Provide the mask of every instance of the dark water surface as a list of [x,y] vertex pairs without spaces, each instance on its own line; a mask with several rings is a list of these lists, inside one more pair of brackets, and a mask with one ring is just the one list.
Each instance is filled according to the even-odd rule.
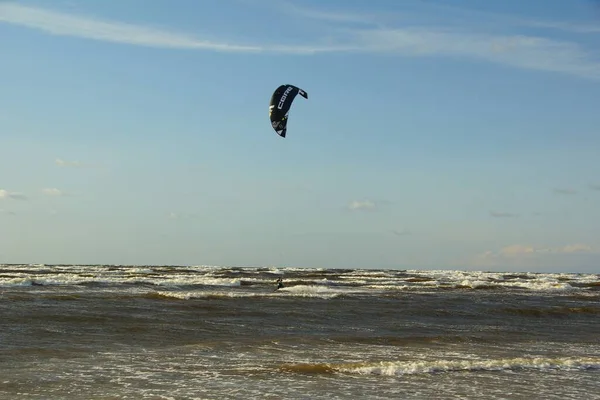
[[[223,399],[227,398],[310,399],[470,398],[485,399],[600,399],[600,275],[590,274],[491,273],[454,271],[332,270],[325,269],[116,266],[0,265],[0,399]],[[275,291],[278,276],[283,276],[285,287]]]

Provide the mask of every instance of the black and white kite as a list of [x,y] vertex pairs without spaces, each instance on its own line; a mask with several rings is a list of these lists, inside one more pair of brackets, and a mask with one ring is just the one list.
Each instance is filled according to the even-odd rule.
[[306,99],[308,99],[307,93],[303,90],[293,85],[285,84],[287,85],[282,85],[277,88],[272,95],[269,108],[270,121],[273,128],[279,136],[285,138],[286,136],[289,110],[295,97],[299,94]]

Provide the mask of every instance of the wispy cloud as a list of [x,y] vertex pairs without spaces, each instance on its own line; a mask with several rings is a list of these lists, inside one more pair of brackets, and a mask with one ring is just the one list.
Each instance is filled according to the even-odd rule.
[[357,200],[350,202],[347,206],[349,210],[357,211],[362,210],[373,210],[377,208],[377,204],[374,202],[370,200]]
[[402,230],[392,230],[391,232],[396,236],[406,236],[411,235],[411,233],[410,231],[405,229],[400,229]]
[[9,199],[22,200],[26,200],[27,196],[21,193],[15,192],[11,192],[4,189],[0,189],[0,199]]
[[558,249],[558,252],[563,253],[570,253],[589,252],[593,252],[594,250],[591,246],[584,244],[571,244]]
[[[340,23],[358,23],[380,29],[355,30],[364,41],[350,41],[358,45],[356,50],[371,51],[394,52],[409,56],[429,55],[448,56],[459,55],[517,67],[574,74],[587,78],[600,79],[600,62],[598,58],[598,52],[571,41],[561,41],[517,32],[521,28],[535,28],[585,34],[593,34],[600,33],[600,24],[583,23],[579,21],[558,21],[538,20],[465,8],[446,4],[425,4],[421,2],[405,3],[403,13],[352,13],[345,11],[323,11],[304,7],[283,1],[278,1],[272,5],[284,10],[288,15],[326,21],[331,24]],[[489,34],[490,26],[497,30],[511,31],[511,34]],[[402,28],[388,28],[401,22]]]
[[266,52],[264,51],[287,53],[312,53],[322,51],[328,51],[343,50],[338,46],[295,46],[275,45],[270,47],[259,45],[249,45],[203,40],[188,34],[174,32],[127,23],[112,21],[105,21],[90,17],[71,14],[14,4],[0,4],[0,21],[43,31],[55,35],[76,37],[94,40],[141,46],[160,48],[205,50],[229,52]]
[[521,244],[510,245],[497,250],[489,250],[475,256],[468,262],[475,267],[499,267],[503,268],[507,267],[523,269],[538,268],[565,267],[565,263],[575,265],[571,263],[578,263],[583,267],[590,267],[589,262],[594,262],[600,254],[599,249],[587,244],[581,243],[577,243],[554,247],[539,247],[531,245]]
[[[0,21],[43,31],[51,34],[77,37],[124,44],[162,48],[219,51],[225,52],[306,54],[343,52],[396,54],[411,57],[434,56],[462,57],[527,69],[562,73],[600,80],[600,62],[596,54],[581,44],[571,41],[561,41],[543,37],[520,34],[508,34],[502,35],[486,33],[483,24],[472,25],[444,23],[438,20],[433,28],[421,19],[421,26],[407,25],[395,28],[385,28],[376,18],[385,18],[380,15],[363,15],[306,8],[287,3],[285,7],[294,10],[301,17],[325,21],[324,26],[330,31],[322,41],[303,45],[276,44],[272,45],[234,43],[204,40],[193,35],[121,22],[110,21],[10,3],[1,3],[0,8]],[[368,24],[356,29],[348,27],[347,22],[357,22]],[[558,27],[562,24],[553,22],[545,24],[549,27]]]
[[460,56],[527,69],[566,73],[594,79],[600,79],[600,63],[593,54],[577,43],[547,39],[542,37],[522,35],[493,35],[482,33],[465,33],[457,31],[446,31],[442,29],[412,28],[405,29],[393,29],[365,30],[354,33],[357,35],[355,43],[361,44],[363,49],[373,52],[394,53],[409,56]]
[[177,220],[184,219],[188,219],[197,218],[198,216],[197,214],[191,213],[183,213],[173,212],[169,212],[167,216],[170,219]]
[[61,167],[79,167],[83,165],[78,161],[66,161],[62,159],[58,158],[55,160],[55,164]]
[[89,168],[98,167],[99,165],[73,160],[70,161],[59,158],[55,159],[55,165],[56,165],[60,167],[81,168]]
[[382,27],[386,21],[402,21],[406,24],[414,25],[420,23],[432,23],[432,14],[443,15],[443,20],[445,24],[463,26],[467,24],[475,26],[515,27],[539,28],[551,30],[557,30],[574,33],[589,34],[600,33],[600,24],[573,22],[567,22],[551,20],[539,20],[511,15],[472,9],[448,4],[435,3],[426,4],[421,1],[412,2],[408,1],[404,3],[402,12],[374,12],[364,13],[336,10],[321,10],[309,8],[290,2],[282,0],[268,1],[269,8],[277,8],[284,12],[291,17],[299,17],[326,21],[332,23],[349,23],[378,26]]
[[42,193],[49,196],[57,196],[55,197],[63,196],[67,196],[67,193],[57,188],[44,188],[43,190],[42,188]]
[[[331,24],[352,22],[372,25],[372,29],[346,29],[346,36],[340,39],[349,46],[347,51],[391,53],[406,56],[458,56],[527,69],[570,74],[592,79],[600,79],[600,62],[597,51],[585,47],[577,42],[556,40],[541,36],[534,36],[518,32],[519,27],[534,27],[582,33],[600,33],[600,25],[593,25],[569,22],[533,20],[507,15],[471,10],[442,4],[430,5],[418,4],[417,8],[407,14],[365,14],[317,10],[282,2],[282,8],[292,15],[324,20]],[[491,25],[499,29],[510,30],[509,34],[491,34],[485,25]],[[444,14],[444,18],[440,19],[438,14]],[[402,21],[402,26],[398,27],[398,21]]]
[[507,246],[502,248],[498,251],[488,251],[484,253],[484,257],[488,258],[507,257],[514,257],[529,254],[558,254],[587,253],[594,252],[594,250],[590,245],[578,243],[576,244],[570,244],[559,247],[534,247],[536,246],[518,244]]
[[514,218],[518,217],[518,214],[517,214],[506,212],[491,211],[489,212],[490,216],[497,218]]
[[[104,21],[98,19],[4,2],[0,7],[0,21],[40,30],[56,35],[64,35],[125,44],[163,48],[257,53],[264,52],[303,54],[342,52],[394,53],[405,56],[460,56],[529,69],[566,73],[600,80],[600,63],[593,53],[577,43],[524,35],[492,35],[475,29],[471,32],[465,27],[452,27],[441,25],[433,28],[415,27],[382,29],[378,28],[364,29],[335,29],[335,38],[328,37],[327,44],[312,43],[302,46],[281,44],[273,45],[229,43],[203,40],[192,35],[120,22]],[[311,9],[286,3],[286,7],[295,11],[302,17],[325,20],[332,24],[347,22],[377,23],[372,15],[368,16]],[[561,25],[548,22],[548,27]]]
[[592,184],[591,186],[590,184],[590,189],[593,190],[600,191],[600,184]]
[[56,35],[72,36],[90,39],[144,46],[172,48],[189,48],[240,51],[252,51],[257,49],[252,47],[232,45],[221,43],[213,43],[196,39],[190,36],[126,23],[110,21],[104,21],[89,17],[69,14],[15,4],[0,4],[0,21],[40,30]]
[[524,25],[532,27],[545,28],[549,29],[560,30],[568,32],[586,34],[591,34],[600,33],[600,25],[580,24],[570,23],[564,22],[548,21],[526,20],[522,22]]

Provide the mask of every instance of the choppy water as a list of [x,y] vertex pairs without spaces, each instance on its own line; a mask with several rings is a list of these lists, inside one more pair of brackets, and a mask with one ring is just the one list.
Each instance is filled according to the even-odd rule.
[[[489,273],[452,271],[425,271],[135,266],[0,265],[0,399],[356,399],[360,398],[379,399],[600,399],[600,274]],[[283,275],[285,287],[276,291],[275,279]]]

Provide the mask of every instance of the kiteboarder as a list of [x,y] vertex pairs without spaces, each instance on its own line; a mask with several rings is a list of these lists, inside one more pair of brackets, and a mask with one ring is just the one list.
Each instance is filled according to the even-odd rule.
[[283,288],[284,287],[283,284],[282,279],[280,276],[277,280],[277,289]]

